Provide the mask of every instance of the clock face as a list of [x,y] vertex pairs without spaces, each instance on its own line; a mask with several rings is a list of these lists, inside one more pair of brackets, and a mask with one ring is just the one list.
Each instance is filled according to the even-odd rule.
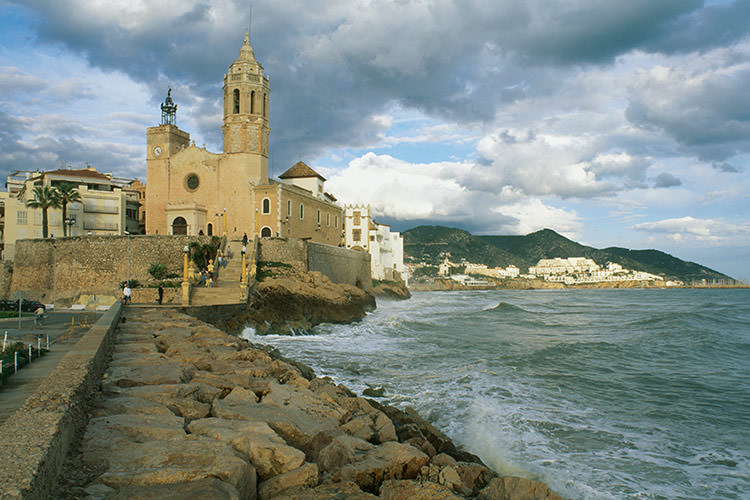
[[155,157],[159,157],[162,153],[162,149],[160,146],[156,146],[153,150],[154,155]]

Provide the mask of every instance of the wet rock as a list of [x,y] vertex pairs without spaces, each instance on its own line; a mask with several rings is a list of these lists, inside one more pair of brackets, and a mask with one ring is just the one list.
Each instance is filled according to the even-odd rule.
[[334,472],[355,461],[366,452],[375,448],[375,446],[362,439],[346,435],[341,435],[335,437],[328,445],[321,449],[318,455],[317,460],[321,472]]
[[346,465],[332,474],[333,481],[351,480],[360,486],[364,491],[376,493],[384,480],[389,479],[411,479],[416,478],[422,466],[428,461],[429,457],[425,454],[408,445],[392,442],[387,442],[367,452],[360,458],[354,462]]
[[420,483],[415,481],[405,480],[385,480],[380,489],[380,498],[386,500],[459,500],[464,498],[453,493],[450,489],[445,486],[430,482]]
[[314,488],[298,488],[284,491],[274,497],[274,500],[375,500],[379,497],[363,492],[356,484],[348,481],[334,483],[329,481]]
[[550,490],[546,483],[518,477],[505,476],[492,479],[486,487],[479,492],[478,498],[482,500],[563,500],[560,496]]

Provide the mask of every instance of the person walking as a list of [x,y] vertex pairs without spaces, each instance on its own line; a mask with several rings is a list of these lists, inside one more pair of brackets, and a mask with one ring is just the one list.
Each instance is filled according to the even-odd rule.
[[245,246],[246,246],[248,241],[248,237],[246,233],[244,233],[243,236],[242,241],[242,245]]
[[158,304],[160,304],[161,305],[163,303],[163,299],[164,289],[161,283],[160,282],[158,289]]
[[132,290],[131,292],[128,281],[127,283],[126,281],[123,290],[123,304],[126,305],[130,303]]

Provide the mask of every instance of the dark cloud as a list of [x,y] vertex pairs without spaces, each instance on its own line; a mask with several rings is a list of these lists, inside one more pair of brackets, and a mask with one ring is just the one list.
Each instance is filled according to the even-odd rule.
[[738,173],[742,171],[733,165],[725,162],[713,162],[712,165],[713,168],[720,171],[730,173]]
[[682,185],[681,180],[673,175],[668,173],[661,173],[654,178],[653,177],[654,187],[657,188],[666,188],[678,186]]

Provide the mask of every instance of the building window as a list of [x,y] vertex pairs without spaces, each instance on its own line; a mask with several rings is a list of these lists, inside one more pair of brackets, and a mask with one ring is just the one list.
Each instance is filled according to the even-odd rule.
[[238,89],[234,89],[233,94],[233,113],[236,114],[240,112],[240,93]]
[[353,225],[355,225],[357,226],[361,224],[361,215],[359,211],[355,211],[354,213],[353,211]]
[[265,197],[262,201],[262,213],[265,214],[269,214],[271,213],[270,206],[270,199]]
[[27,211],[18,211],[17,214],[17,224],[22,225],[26,225],[27,223]]
[[374,241],[373,242],[375,241],[375,236],[373,235],[370,236],[370,241]]
[[352,233],[353,235],[353,241],[358,242],[361,240],[361,230],[358,229],[354,229]]
[[338,228],[338,215],[335,215],[334,218],[334,227],[337,228]]
[[190,173],[185,178],[185,185],[187,190],[191,192],[197,190],[200,184],[199,177],[194,173]]
[[271,237],[272,235],[272,231],[270,227],[266,226],[261,229],[261,233],[260,236],[263,237]]
[[329,227],[330,227],[330,213],[327,213],[326,216],[326,226]]
[[317,211],[317,219],[316,219],[318,227],[321,223],[321,213],[319,209]]
[[210,222],[207,226],[207,234],[208,236],[212,236],[213,234],[213,226]]
[[304,205],[302,204],[300,204],[299,209],[299,216],[300,220],[304,219]]
[[266,115],[267,117],[267,94],[264,94],[263,97],[263,109],[262,109],[264,118]]
[[253,114],[255,113],[255,93],[256,92],[252,91],[250,93],[250,113]]
[[291,200],[288,200],[287,203],[287,217],[288,219],[291,215]]

